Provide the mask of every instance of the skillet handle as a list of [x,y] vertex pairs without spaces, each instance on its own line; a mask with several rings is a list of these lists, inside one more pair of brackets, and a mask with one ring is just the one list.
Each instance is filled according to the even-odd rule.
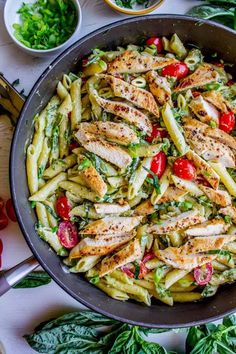
[[0,296],[4,294],[28,274],[32,271],[37,267],[39,266],[39,264],[37,260],[32,256],[10,269],[0,273]]

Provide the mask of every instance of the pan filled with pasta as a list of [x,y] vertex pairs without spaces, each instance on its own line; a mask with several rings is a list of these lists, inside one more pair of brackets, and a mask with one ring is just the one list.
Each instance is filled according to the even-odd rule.
[[95,310],[123,321],[153,327],[173,327],[205,322],[234,311],[236,307],[236,235],[236,171],[235,159],[236,143],[234,135],[236,107],[236,92],[234,60],[236,41],[234,32],[215,24],[179,16],[157,15],[122,21],[96,31],[80,40],[56,59],[37,82],[25,104],[15,132],[11,154],[11,189],[18,219],[24,235],[36,258],[57,283],[80,302]]

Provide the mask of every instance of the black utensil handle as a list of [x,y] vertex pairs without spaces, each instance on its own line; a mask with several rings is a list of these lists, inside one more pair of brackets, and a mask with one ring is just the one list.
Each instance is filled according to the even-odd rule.
[[6,293],[9,289],[16,284],[32,271],[39,266],[39,264],[37,260],[32,256],[10,269],[0,273],[0,296]]

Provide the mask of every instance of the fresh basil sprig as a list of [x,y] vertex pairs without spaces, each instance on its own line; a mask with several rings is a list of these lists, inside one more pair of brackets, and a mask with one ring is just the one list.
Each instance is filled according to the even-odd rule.
[[31,288],[38,287],[44,285],[45,285],[51,282],[51,278],[50,277],[46,272],[42,271],[34,271],[36,272],[32,272],[29,274],[22,280],[17,284],[13,287],[16,288]]
[[[33,334],[24,336],[29,345],[35,350],[41,353],[54,354],[77,354],[81,353],[94,354],[113,354],[118,353],[141,354],[170,354],[167,350],[157,343],[152,343],[145,340],[144,336],[154,331],[141,327],[128,325],[108,318],[92,311],[82,311],[70,313],[53,320],[40,324],[35,330]],[[104,331],[104,326],[109,326],[109,330]],[[163,332],[163,330],[155,330],[155,333]]]

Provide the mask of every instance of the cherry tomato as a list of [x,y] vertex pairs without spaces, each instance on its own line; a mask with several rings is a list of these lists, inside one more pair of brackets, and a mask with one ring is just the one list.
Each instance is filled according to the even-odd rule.
[[158,53],[159,53],[163,50],[162,39],[159,37],[152,37],[146,40],[146,45],[151,46],[151,45],[155,45]]
[[175,175],[183,179],[188,180],[192,180],[196,178],[196,170],[194,165],[188,159],[180,157],[176,159],[173,165],[173,171]]
[[154,253],[150,252],[145,255],[140,263],[140,266],[139,279],[142,279],[149,271],[150,270],[146,267],[145,263],[154,258],[155,257]]
[[219,124],[219,128],[227,133],[229,133],[234,129],[235,125],[235,116],[233,112],[229,112],[222,114],[220,117]]
[[218,62],[213,62],[215,63],[211,63],[214,65],[221,68],[224,68],[225,64],[224,66],[224,63]]
[[11,198],[10,200],[9,198],[6,203],[6,209],[7,215],[11,221],[16,222],[17,222],[17,220],[14,208],[12,202]]
[[131,278],[134,278],[134,274],[132,270],[127,266],[126,267],[125,265],[121,267],[121,269],[125,274]]
[[87,64],[89,60],[88,56],[86,59],[85,57],[82,61],[82,65],[84,68]]
[[198,285],[202,286],[205,285],[209,283],[212,277],[213,272],[213,268],[211,263],[206,263],[205,265],[196,267],[194,270],[194,278]]
[[71,151],[76,148],[80,146],[79,145],[78,142],[77,142],[73,140],[72,140],[69,146],[69,150]]
[[3,210],[4,206],[4,201],[0,196],[0,211]]
[[60,222],[57,234],[60,240],[60,242],[64,247],[69,249],[74,247],[78,242],[78,234],[76,226],[69,221],[62,221],[64,222]]
[[162,139],[166,137],[167,137],[168,134],[166,130],[161,128],[158,124],[154,124],[152,127],[152,130],[151,135],[146,137],[145,140],[150,143],[152,143],[154,139],[158,138]]
[[234,80],[230,79],[232,80],[230,80],[227,82],[227,86],[231,86],[234,85],[235,81],[234,83]]
[[8,223],[8,219],[4,211],[2,209],[0,212],[0,230],[2,230],[7,227]]
[[166,166],[167,159],[165,153],[161,151],[154,157],[151,164],[151,168],[150,168],[152,172],[158,176],[159,179],[163,174],[165,170]]
[[192,94],[194,98],[199,96],[202,94],[198,91],[192,91]]
[[59,215],[61,219],[66,220],[70,220],[70,218],[69,213],[71,208],[67,198],[66,196],[62,196],[58,198],[56,202],[56,211],[58,215]]
[[178,79],[180,79],[184,77],[188,74],[189,70],[189,69],[185,63],[181,62],[177,63],[171,64],[163,68],[162,73],[163,77],[164,76],[176,77]]

